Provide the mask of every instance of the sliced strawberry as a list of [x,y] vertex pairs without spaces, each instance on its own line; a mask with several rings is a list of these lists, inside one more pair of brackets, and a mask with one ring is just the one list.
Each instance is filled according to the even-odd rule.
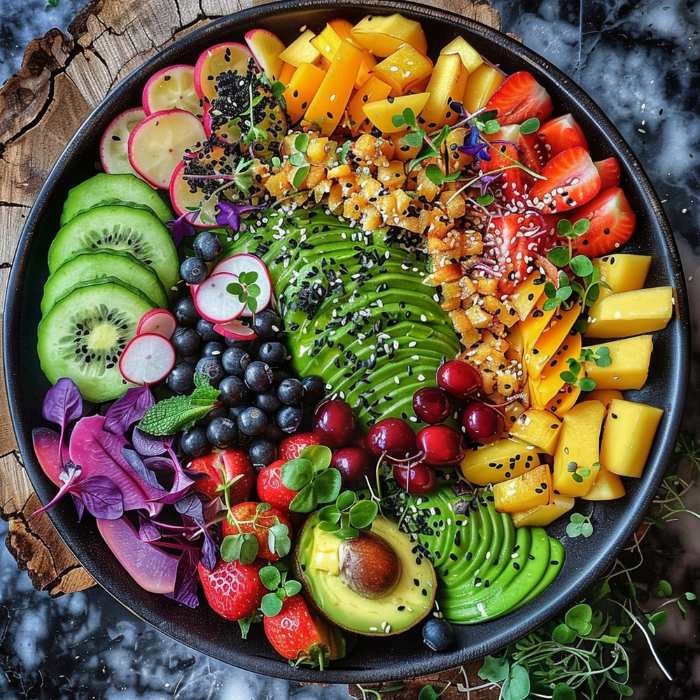
[[280,557],[279,553],[270,549],[269,532],[274,525],[281,524],[286,526],[290,538],[292,534],[292,526],[286,515],[280,510],[267,504],[263,504],[252,502],[242,502],[232,507],[230,512],[222,523],[222,534],[225,536],[245,533],[254,535],[258,541],[259,548],[257,556],[270,562],[277,561]]
[[612,156],[602,160],[594,162],[594,164],[601,178],[601,191],[611,187],[617,187],[620,182],[621,171],[619,162],[616,157]]
[[573,147],[558,153],[544,166],[541,173],[545,179],[536,181],[528,193],[529,203],[534,207],[548,213],[563,212],[580,206],[590,201],[601,190],[601,178],[587,150],[581,147]]
[[523,197],[525,181],[524,172],[516,164],[521,159],[516,145],[509,143],[493,143],[489,149],[490,160],[481,160],[480,164],[483,171],[489,173],[498,170],[500,174],[495,189],[500,189],[502,202],[506,203],[522,201]]
[[494,145],[490,151],[495,149],[502,141],[516,146],[518,155],[518,160],[532,170],[539,173],[546,160],[544,149],[537,139],[536,134],[522,134],[518,125],[508,125],[502,127],[499,131],[494,134],[487,137]]
[[204,475],[195,482],[195,489],[210,498],[214,498],[223,494],[223,483],[229,483],[229,502],[233,504],[247,499],[250,495],[255,479],[254,471],[246,452],[238,449],[228,449],[221,451],[214,451],[208,455],[191,460],[189,470]]
[[589,230],[581,237],[574,239],[573,245],[576,252],[584,254],[590,257],[597,257],[615,252],[621,246],[629,240],[634,233],[636,221],[636,217],[623,190],[617,186],[605,190],[587,204],[579,209],[575,213],[576,218],[586,218],[590,220]]
[[198,567],[198,574],[205,597],[209,605],[215,613],[228,620],[235,621],[252,615],[258,607],[266,590],[259,578],[259,565],[255,563],[251,564],[243,564],[239,561],[225,562],[220,560],[213,570],[209,571],[199,562]]
[[320,444],[320,437],[314,433],[302,433],[290,436],[283,439],[279,447],[279,456],[281,460],[288,461],[297,458],[305,447],[312,445],[316,445]]
[[282,467],[286,461],[280,459],[263,468],[258,474],[257,481],[257,491],[260,501],[269,503],[285,512],[288,512],[289,505],[298,492],[288,488],[282,483]]
[[537,118],[541,121],[547,120],[552,111],[552,101],[546,89],[536,81],[532,74],[526,71],[519,71],[507,77],[489,100],[485,107],[485,111],[496,110],[498,122],[502,125],[519,124],[530,118]]
[[588,151],[588,144],[585,136],[581,128],[571,114],[566,114],[548,121],[541,125],[536,135],[538,140],[542,145],[545,150],[548,159],[569,148],[577,146],[584,148]]

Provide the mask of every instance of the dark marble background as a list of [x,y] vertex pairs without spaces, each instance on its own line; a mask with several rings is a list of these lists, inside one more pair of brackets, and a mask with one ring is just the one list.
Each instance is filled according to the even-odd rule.
[[[642,161],[656,186],[676,234],[691,299],[694,336],[697,336],[700,301],[699,273],[700,213],[697,202],[700,176],[700,117],[698,113],[700,3],[688,0],[493,1],[502,13],[504,30],[518,34],[527,45],[542,54],[584,87],[611,117]],[[141,623],[98,588],[55,600],[33,590],[26,574],[18,571],[6,548],[0,546],[0,698],[42,697],[159,698],[305,698],[347,698],[346,687],[304,687],[244,672],[197,654]],[[659,630],[659,650],[678,680],[671,686],[662,682],[644,647],[632,656],[637,697],[692,699],[700,683],[700,649],[695,615],[689,621],[673,620]],[[56,8],[47,7],[44,0],[0,0],[0,83],[18,67],[25,42],[54,26],[65,28],[81,2],[60,0]],[[697,520],[687,515],[646,546],[650,562],[674,583],[697,588],[700,569],[700,531]],[[687,428],[697,432],[698,364],[696,356],[688,412]],[[690,495],[690,506],[700,508],[700,489]],[[4,536],[6,525],[0,521],[0,535]]]

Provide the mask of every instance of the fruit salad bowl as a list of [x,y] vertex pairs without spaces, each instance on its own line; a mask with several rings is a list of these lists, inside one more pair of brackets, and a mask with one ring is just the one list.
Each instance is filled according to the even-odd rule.
[[664,411],[642,478],[629,482],[626,499],[584,502],[584,511],[596,519],[591,537],[566,538],[564,523],[559,519],[547,531],[566,545],[566,560],[556,579],[535,598],[505,616],[475,625],[455,626],[456,641],[450,649],[437,654],[423,646],[419,626],[390,640],[369,636],[351,637],[347,655],[323,671],[288,664],[273,653],[259,628],[242,641],[237,627],[204,606],[194,610],[142,589],[128,576],[104,543],[91,517],[78,524],[72,504],[67,498],[50,511],[50,518],[79,561],[103,588],[129,610],[164,633],[201,652],[250,671],[307,682],[370,683],[433,673],[492,653],[534,629],[577,598],[601,576],[640,521],[665,471],[682,417],[688,366],[688,326],[687,301],[679,257],[663,209],[639,162],[600,108],[570,79],[538,55],[499,32],[449,12],[407,2],[278,2],[249,9],[213,22],[172,44],[121,82],[87,120],[67,146],[47,180],[26,220],[11,273],[4,318],[4,346],[7,389],[13,422],[26,470],[41,500],[47,504],[55,494],[55,488],[40,466],[33,451],[31,430],[42,423],[41,398],[49,387],[36,355],[37,329],[42,313],[36,288],[47,280],[47,258],[62,252],[55,247],[49,252],[69,190],[97,171],[101,136],[116,117],[132,107],[153,88],[153,77],[166,66],[194,63],[203,50],[226,41],[238,41],[251,29],[264,27],[286,42],[293,40],[302,26],[320,29],[330,19],[341,17],[355,23],[365,15],[398,12],[421,23],[429,45],[443,43],[459,36],[507,72],[529,71],[547,91],[561,112],[570,112],[585,132],[593,160],[614,156],[621,165],[621,183],[637,216],[637,234],[625,250],[654,256],[646,285],[674,288],[674,314],[667,326],[656,333],[648,380],[641,390],[628,392],[627,398],[660,406]]

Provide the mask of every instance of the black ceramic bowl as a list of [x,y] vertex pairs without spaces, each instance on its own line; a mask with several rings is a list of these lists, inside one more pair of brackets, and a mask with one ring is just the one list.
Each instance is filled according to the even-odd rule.
[[[174,43],[119,84],[78,131],[56,164],[28,216],[13,265],[5,309],[4,336],[6,382],[14,426],[26,468],[40,499],[46,502],[55,491],[34,458],[30,436],[32,427],[41,424],[41,398],[48,387],[35,352],[41,286],[47,277],[47,249],[58,227],[60,207],[69,188],[91,175],[101,132],[119,111],[138,103],[144,82],[157,69],[173,63],[193,62],[200,50],[223,40],[240,39],[246,30],[260,25],[289,40],[301,25],[320,29],[327,19],[340,15],[355,21],[365,14],[399,11],[422,22],[431,47],[438,47],[460,34],[505,71],[529,69],[550,92],[559,113],[572,112],[588,136],[594,159],[616,155],[622,164],[623,185],[640,220],[632,248],[654,255],[649,285],[673,285],[677,291],[676,316],[664,331],[656,334],[650,378],[645,388],[633,397],[663,407],[665,411],[643,479],[626,481],[629,489],[626,499],[594,505],[595,532],[589,539],[566,539],[567,561],[558,579],[533,602],[500,620],[457,628],[458,642],[452,651],[438,655],[422,645],[418,630],[390,639],[359,638],[350,655],[324,672],[290,666],[277,657],[266,642],[259,627],[243,642],[235,625],[222,620],[205,606],[193,611],[141,590],[126,574],[102,542],[91,521],[78,525],[72,504],[66,500],[50,514],[54,524],[81,563],[107,591],[132,612],[174,638],[206,654],[255,672],[302,681],[366,683],[405,678],[435,672],[493,652],[530,631],[572,602],[603,573],[640,520],[661,479],[673,448],[683,409],[688,357],[687,301],[678,254],[663,210],[642,168],[613,125],[583,91],[548,62],[501,33],[451,13],[405,2],[382,2],[311,0],[300,2],[281,2],[249,9],[214,22]],[[563,538],[563,525],[558,524],[552,533]]]

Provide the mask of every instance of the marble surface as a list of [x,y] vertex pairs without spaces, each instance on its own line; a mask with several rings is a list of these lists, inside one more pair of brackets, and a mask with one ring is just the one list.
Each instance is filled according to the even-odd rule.
[[[694,334],[697,339],[700,308],[700,212],[698,205],[700,118],[696,112],[699,52],[700,5],[689,0],[582,0],[575,2],[548,0],[495,0],[506,31],[518,33],[526,44],[560,67],[594,96],[614,121],[646,167],[664,203],[678,241],[691,298]],[[302,687],[240,671],[196,653],[140,623],[99,588],[55,600],[33,590],[26,574],[18,571],[6,548],[0,547],[0,697],[209,698],[347,698],[346,687]],[[691,698],[683,688],[687,682],[700,684],[700,648],[693,624],[674,624],[660,630],[660,650],[679,679],[673,687],[661,684],[646,651],[641,648],[633,663],[638,697]],[[24,43],[55,25],[65,28],[80,2],[60,0],[57,8],[48,8],[42,0],[0,0],[0,83],[18,67]],[[697,585],[700,557],[697,521],[687,518],[664,531],[664,537],[648,544],[654,564],[662,561],[674,583]],[[699,397],[697,356],[688,411],[688,427],[697,425],[694,408]],[[696,510],[700,504],[700,493],[690,494]],[[5,524],[0,521],[0,536],[4,536]]]

